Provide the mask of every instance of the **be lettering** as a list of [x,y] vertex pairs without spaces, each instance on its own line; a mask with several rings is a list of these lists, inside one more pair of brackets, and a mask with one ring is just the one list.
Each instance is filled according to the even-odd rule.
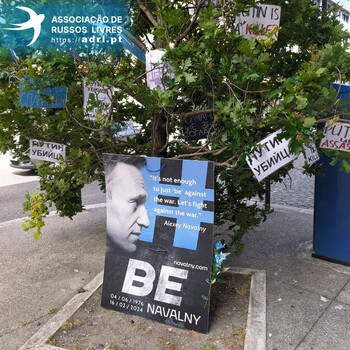
[[[139,296],[148,296],[153,290],[156,273],[152,265],[144,261],[130,259],[128,265],[122,289],[123,293]],[[181,279],[187,279],[188,274],[187,270],[172,267],[163,265],[160,272],[159,278],[154,297],[154,300],[178,306],[181,306],[182,297],[166,293],[166,290],[181,291],[182,284],[178,282],[169,281],[169,277],[175,277]],[[138,273],[136,274],[137,269]]]

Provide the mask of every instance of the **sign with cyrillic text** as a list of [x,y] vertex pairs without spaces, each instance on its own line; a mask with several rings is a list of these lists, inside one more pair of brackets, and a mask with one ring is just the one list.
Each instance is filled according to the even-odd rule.
[[322,139],[320,144],[320,148],[344,151],[349,152],[350,150],[350,123],[335,123],[331,124],[327,123],[323,131],[324,135]]
[[204,112],[181,118],[181,121],[186,141],[197,140],[208,138],[217,131],[224,128],[224,124],[221,122],[214,122],[215,112]]
[[[90,84],[86,85],[86,78],[83,82],[84,94],[84,109],[87,114],[84,118],[86,120],[96,121],[97,116],[102,117],[106,116],[108,114],[111,103],[112,103],[113,89],[100,85],[99,82],[94,82]],[[90,94],[93,94],[93,98],[96,100],[97,107],[91,108],[91,103]]]
[[[237,16],[235,21],[236,33],[245,37],[246,38],[254,37],[255,38],[259,37],[264,40],[267,39],[267,33],[271,31],[274,28],[279,28],[280,23],[281,11],[281,6],[273,5],[260,4],[255,7],[250,8],[249,11],[245,12],[238,16]],[[278,38],[278,30],[273,36],[276,41]],[[259,29],[259,31],[255,31],[255,27]]]
[[212,266],[214,205],[214,167],[212,162],[182,160],[124,155],[104,154],[104,162],[106,181],[107,205],[107,235],[105,267],[102,297],[102,307],[155,320],[169,325],[205,333],[208,332],[209,313],[208,296]]
[[280,129],[274,133],[270,135],[258,143],[258,148],[251,152],[247,160],[248,164],[259,182],[261,181],[274,172],[296,158],[295,154],[292,154],[288,146],[289,141],[284,139],[278,141],[276,137],[281,131]]
[[[67,94],[67,88],[64,86],[59,86],[50,88],[45,86],[41,83],[37,84],[34,83],[34,79],[31,78],[28,82],[25,83],[20,86],[20,106],[36,108],[64,108],[65,106]],[[36,92],[39,88],[40,93]]]
[[[147,85],[150,89],[154,89],[159,85],[163,91],[164,89],[162,79],[167,73],[167,64],[161,60],[164,55],[166,51],[158,49],[156,50],[151,50],[146,53],[146,69]],[[173,73],[169,75],[170,79],[175,78]]]
[[65,160],[66,152],[66,146],[62,144],[51,142],[46,142],[34,139],[30,139],[30,159],[41,160],[50,162],[61,163],[61,158]]

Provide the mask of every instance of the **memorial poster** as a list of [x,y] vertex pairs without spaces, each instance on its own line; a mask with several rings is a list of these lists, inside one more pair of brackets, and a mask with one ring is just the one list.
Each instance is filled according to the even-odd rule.
[[[34,79],[30,78],[29,82],[26,82],[20,86],[20,106],[36,108],[64,108],[66,103],[67,89],[65,86],[47,87],[40,84],[35,84]],[[40,89],[41,91],[39,94],[36,89]],[[42,96],[48,96],[46,98]]]
[[30,155],[29,153],[31,159],[47,161],[56,163],[60,163],[61,159],[65,159],[66,151],[66,146],[62,144],[51,142],[46,142],[34,139],[31,139],[30,142]]
[[323,132],[324,136],[321,141],[320,148],[344,151],[349,152],[350,150],[350,123],[334,123],[332,124],[326,123],[326,125]]
[[208,329],[209,303],[204,307],[208,296],[212,266],[214,205],[214,166],[212,162],[169,159],[126,155],[104,154],[107,198],[107,241],[102,303],[103,307],[155,320],[170,325],[206,333]]
[[250,168],[255,176],[259,182],[261,181],[271,174],[287,164],[297,157],[293,154],[292,154],[288,146],[289,140],[284,139],[280,140],[277,139],[277,135],[283,130],[278,130],[264,139],[258,143],[258,147],[253,151],[249,155],[246,159]]

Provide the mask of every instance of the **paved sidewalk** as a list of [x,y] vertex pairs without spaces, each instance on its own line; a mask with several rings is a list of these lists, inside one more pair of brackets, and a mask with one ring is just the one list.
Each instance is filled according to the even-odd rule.
[[320,260],[311,257],[313,233],[313,216],[311,210],[301,210],[279,206],[254,233],[249,233],[244,237],[245,247],[241,256],[228,256],[228,263],[233,266],[263,269],[267,271],[267,350],[288,350],[292,349],[303,350],[350,350],[350,268]]
[[105,208],[92,208],[78,215],[72,220],[55,216],[51,216],[46,219],[46,226],[43,231],[43,236],[41,240],[34,240],[31,232],[23,232],[21,225],[22,219],[0,223],[0,267],[0,350],[16,350],[22,345],[51,317],[50,310],[64,306],[76,293],[99,273],[104,268],[105,234]]
[[283,182],[279,183],[271,183],[271,203],[280,204],[289,206],[293,206],[303,208],[313,208],[314,204],[314,191],[315,177],[303,174],[303,168],[305,161],[304,157],[301,154],[294,162],[294,168],[289,171],[289,176],[284,178]]

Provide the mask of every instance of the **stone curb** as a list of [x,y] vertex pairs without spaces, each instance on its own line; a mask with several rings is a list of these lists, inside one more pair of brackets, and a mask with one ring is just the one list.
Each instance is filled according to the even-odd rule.
[[[249,269],[245,268],[231,267],[230,271],[237,274],[242,274],[246,275],[251,274],[251,282],[248,312],[244,350],[266,350],[266,272],[262,270]],[[69,350],[67,349],[46,344],[53,335],[59,330],[63,323],[75,313],[92,295],[103,283],[103,270],[97,276],[84,287],[85,292],[76,294],[67,304],[29,339],[19,350]]]
[[74,314],[102,284],[103,280],[103,270],[91,281],[84,287],[85,291],[84,293],[78,293],[54,316],[29,339],[24,345],[19,348],[19,350],[29,350],[33,349],[42,350],[56,350],[60,349],[65,350],[65,349],[45,344],[49,341],[51,336],[55,334],[60,328],[64,322]]

